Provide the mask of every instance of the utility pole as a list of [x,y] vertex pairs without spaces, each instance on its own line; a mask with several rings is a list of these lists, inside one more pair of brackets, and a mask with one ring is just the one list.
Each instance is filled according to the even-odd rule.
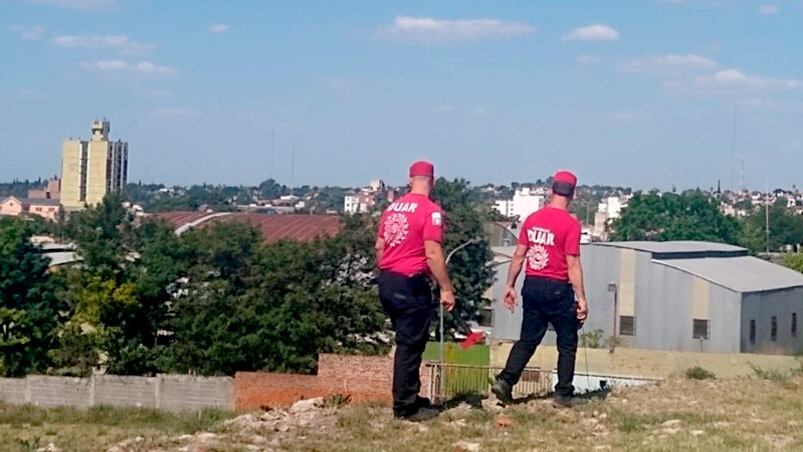
[[769,254],[770,252],[770,239],[769,216],[769,201],[770,203],[769,189],[767,189],[767,192],[765,206],[765,222],[766,244],[766,253]]
[[273,173],[274,169],[274,157],[275,153],[274,146],[275,130],[271,129],[270,155],[270,164],[269,175],[270,179],[273,179],[274,175]]

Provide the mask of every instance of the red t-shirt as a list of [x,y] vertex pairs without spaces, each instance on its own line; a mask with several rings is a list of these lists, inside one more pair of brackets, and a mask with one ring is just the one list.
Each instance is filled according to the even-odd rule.
[[424,242],[428,240],[441,243],[443,238],[443,215],[439,206],[433,202],[425,195],[410,193],[391,204],[383,213],[380,222],[378,236],[384,239],[384,251],[379,265],[380,269],[412,276],[424,272],[429,273],[425,251]]
[[527,247],[527,252],[525,260],[526,276],[538,276],[563,281],[568,281],[568,267],[566,259],[567,255],[580,256],[581,224],[565,210],[551,207],[545,207],[529,216],[523,223],[518,243]]

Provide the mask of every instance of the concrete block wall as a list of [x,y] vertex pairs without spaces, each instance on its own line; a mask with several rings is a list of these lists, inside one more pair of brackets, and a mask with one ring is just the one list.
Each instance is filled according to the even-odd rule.
[[0,400],[13,404],[22,404],[26,403],[27,383],[25,378],[0,378]]
[[157,408],[157,403],[156,378],[129,376],[104,375],[93,377],[94,383],[94,405],[122,406],[131,406],[151,408]]
[[202,377],[183,375],[159,375],[157,379],[158,391],[159,396],[156,408],[172,411],[197,410],[211,407],[229,410],[234,409],[234,385],[232,377]]
[[19,379],[0,378],[0,401],[13,404],[30,404],[43,407],[66,406],[81,408],[104,405],[123,407],[124,406],[154,408],[170,411],[194,411],[206,408],[234,409],[234,385],[232,377],[201,377],[182,375],[161,375],[153,377],[102,375],[85,378],[32,375]]
[[38,406],[48,407],[61,406],[71,406],[81,408],[86,408],[94,405],[93,398],[94,394],[93,387],[93,380],[86,378],[47,376],[36,375],[26,377],[28,386],[27,390],[29,395],[27,402]]
[[[0,401],[16,404],[27,403],[44,407],[69,406],[84,408],[101,405],[146,407],[174,411],[193,411],[205,408],[217,408],[227,410],[250,410],[265,407],[288,407],[298,400],[339,394],[350,396],[353,402],[379,401],[390,403],[393,359],[387,356],[356,356],[323,354],[319,358],[319,375],[308,375],[254,372],[238,372],[235,377],[201,377],[185,375],[159,375],[155,377],[100,375],[87,378],[61,377],[34,375],[21,379],[0,378]],[[421,395],[430,398],[430,368],[421,365]]]

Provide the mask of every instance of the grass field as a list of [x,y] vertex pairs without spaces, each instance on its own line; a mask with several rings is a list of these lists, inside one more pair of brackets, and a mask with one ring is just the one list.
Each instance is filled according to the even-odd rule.
[[[279,450],[317,451],[454,451],[459,443],[483,451],[556,450],[735,451],[803,450],[803,379],[800,375],[757,377],[728,380],[700,380],[678,379],[651,386],[616,390],[605,400],[575,409],[556,409],[546,400],[533,400],[503,409],[486,400],[480,405],[461,404],[446,411],[437,419],[421,425],[391,419],[389,407],[381,406],[353,406],[325,408],[309,413],[293,414],[282,412],[253,413],[223,422],[230,415],[210,411],[201,415],[174,416],[148,410],[94,409],[88,411],[0,406],[0,451],[31,451],[52,443],[62,451],[112,450],[117,451],[216,451]],[[285,423],[265,422],[267,416]]]
[[65,407],[46,409],[30,406],[16,406],[0,404],[0,451],[34,451],[53,442],[60,450],[81,451],[90,451],[103,450],[110,445],[129,438],[138,436],[155,437],[170,435],[190,434],[211,428],[221,421],[234,416],[234,414],[215,410],[207,410],[199,413],[171,414],[151,409],[129,408],[94,407],[88,410],[81,410]]

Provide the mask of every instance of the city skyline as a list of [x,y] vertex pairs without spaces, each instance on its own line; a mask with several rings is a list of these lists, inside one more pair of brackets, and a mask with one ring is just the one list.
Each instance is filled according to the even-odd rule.
[[797,28],[803,5],[786,2],[655,1],[618,3],[616,9],[596,4],[535,5],[523,2],[389,2],[367,6],[356,1],[349,7],[319,2],[278,5],[242,1],[237,9],[207,2],[188,9],[181,4],[108,0],[0,1],[0,64],[13,70],[0,74],[0,159],[0,180],[35,178],[58,173],[62,140],[82,134],[91,119],[105,116],[137,151],[131,162],[129,180],[169,184],[252,184],[271,177],[289,184],[360,186],[377,177],[400,186],[408,163],[421,157],[435,161],[439,176],[467,178],[476,184],[533,181],[564,167],[576,170],[583,184],[627,185],[637,189],[710,188],[720,179],[724,188],[739,188],[743,161],[746,187],[757,190],[800,185],[798,172],[803,162],[803,131],[796,125],[803,111],[803,52],[791,44],[803,37]]

